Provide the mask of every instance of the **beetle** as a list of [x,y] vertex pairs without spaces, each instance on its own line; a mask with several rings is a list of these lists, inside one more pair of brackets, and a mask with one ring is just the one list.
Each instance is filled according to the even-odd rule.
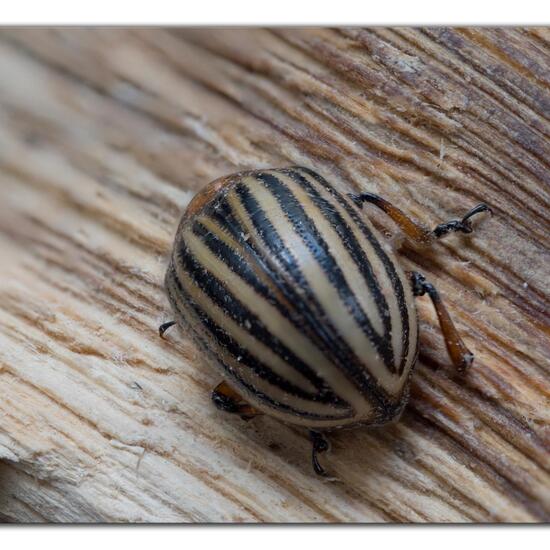
[[474,358],[461,339],[435,287],[417,272],[405,272],[361,209],[366,202],[384,211],[413,241],[428,244],[451,232],[471,233],[471,217],[492,209],[480,203],[460,219],[442,223],[430,231],[384,198],[370,193],[342,194],[316,171],[302,167],[288,168],[244,171],[217,179],[195,195],[180,220],[164,284],[175,319],[158,327],[161,336],[176,323],[193,335],[207,360],[218,368],[224,380],[212,391],[212,400],[219,409],[249,419],[263,413],[290,424],[308,427],[312,443],[311,464],[318,475],[326,474],[317,457],[329,448],[325,432],[342,427],[381,425],[398,419],[408,400],[410,379],[418,354],[418,318],[413,297],[428,294],[435,308],[450,357],[458,372],[464,373]]

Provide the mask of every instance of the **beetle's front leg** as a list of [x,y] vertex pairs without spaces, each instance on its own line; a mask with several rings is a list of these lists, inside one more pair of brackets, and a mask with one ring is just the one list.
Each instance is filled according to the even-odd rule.
[[171,322],[166,322],[160,325],[158,331],[159,331],[159,335],[162,339],[163,338],[165,333],[168,329],[176,324],[176,321],[169,321]]
[[390,217],[411,240],[423,244],[429,243],[451,232],[471,233],[473,229],[471,225],[471,217],[482,212],[488,212],[492,214],[490,207],[483,203],[479,204],[467,212],[461,219],[453,220],[438,225],[432,230],[411,218],[400,209],[385,199],[377,195],[369,193],[363,193],[361,194],[349,194],[350,198],[360,207],[366,202],[375,205]]
[[460,220],[453,220],[437,225],[431,233],[433,234],[435,238],[439,238],[450,232],[454,232],[471,233],[473,230],[470,219],[475,215],[482,212],[489,212],[492,216],[492,210],[485,203],[480,203],[467,212]]
[[418,296],[428,294],[436,310],[448,352],[455,367],[462,374],[469,368],[473,362],[474,356],[468,349],[462,340],[453,322],[436,289],[431,283],[427,282],[424,276],[416,272],[407,272],[411,280],[413,295]]
[[226,382],[222,381],[212,392],[211,397],[214,404],[219,410],[230,413],[240,415],[243,420],[249,420],[256,416],[263,414],[254,408],[248,403]]

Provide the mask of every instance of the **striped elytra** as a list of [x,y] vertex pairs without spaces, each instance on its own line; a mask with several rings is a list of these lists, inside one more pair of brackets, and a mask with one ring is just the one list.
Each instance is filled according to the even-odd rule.
[[191,201],[178,227],[165,284],[176,321],[192,333],[209,361],[219,369],[226,383],[254,409],[286,422],[320,430],[357,424],[381,424],[397,418],[406,403],[410,375],[417,356],[418,326],[411,282],[358,205],[309,168],[292,168],[241,172],[212,182]]

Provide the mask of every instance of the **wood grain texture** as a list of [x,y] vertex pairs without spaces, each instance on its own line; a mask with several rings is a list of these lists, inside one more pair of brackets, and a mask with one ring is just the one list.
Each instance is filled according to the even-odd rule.
[[[0,517],[8,521],[339,522],[537,522],[550,520],[549,325],[548,313],[550,192],[550,32],[547,28],[466,29],[289,29],[3,29],[0,44]],[[199,188],[217,177],[246,168],[279,167],[295,164],[314,168],[344,191],[375,191],[430,226],[460,215],[482,200],[494,207],[494,218],[477,219],[473,236],[453,235],[425,250],[403,242],[398,230],[372,207],[368,214],[401,251],[404,267],[422,272],[437,285],[467,343],[476,355],[476,364],[463,380],[453,374],[429,299],[420,297],[421,351],[408,408],[400,423],[382,429],[343,431],[332,436],[333,450],[323,463],[338,480],[326,482],[312,474],[306,433],[264,417],[246,423],[216,411],[208,394],[219,378],[207,368],[187,335],[176,330],[159,340],[156,327],[171,316],[161,283],[180,212]]]

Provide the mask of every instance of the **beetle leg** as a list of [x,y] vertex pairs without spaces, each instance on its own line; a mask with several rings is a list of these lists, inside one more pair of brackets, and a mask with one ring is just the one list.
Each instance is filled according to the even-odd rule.
[[330,446],[328,440],[319,432],[310,429],[309,433],[312,444],[312,462],[313,468],[316,474],[322,476],[327,476],[326,472],[323,467],[319,464],[318,459],[318,454],[323,453],[329,450]]
[[470,222],[471,217],[479,213],[487,211],[492,214],[492,209],[483,203],[479,204],[466,213],[460,220],[453,220],[437,225],[432,231],[420,223],[412,219],[400,209],[385,199],[377,195],[369,193],[362,193],[360,194],[349,194],[350,198],[360,207],[366,202],[370,203],[378,207],[390,217],[410,239],[419,243],[426,244],[451,232],[471,233],[473,229]]
[[421,296],[426,294],[430,297],[437,313],[447,349],[453,363],[458,372],[463,373],[470,367],[473,362],[474,356],[468,349],[460,337],[454,324],[436,289],[431,283],[427,282],[424,276],[416,272],[408,272],[411,282],[414,296]]
[[160,325],[158,331],[159,331],[159,335],[162,339],[164,337],[164,333],[171,327],[177,323],[174,321],[169,321],[171,322],[167,322]]
[[473,229],[471,225],[470,218],[475,215],[482,212],[488,212],[492,215],[493,212],[490,207],[483,203],[480,203],[465,214],[461,220],[452,220],[448,222],[440,224],[431,232],[437,239],[450,232],[472,233]]
[[219,410],[234,414],[239,414],[243,420],[249,420],[256,416],[263,414],[248,404],[227,382],[223,381],[212,391],[211,397],[214,404]]

